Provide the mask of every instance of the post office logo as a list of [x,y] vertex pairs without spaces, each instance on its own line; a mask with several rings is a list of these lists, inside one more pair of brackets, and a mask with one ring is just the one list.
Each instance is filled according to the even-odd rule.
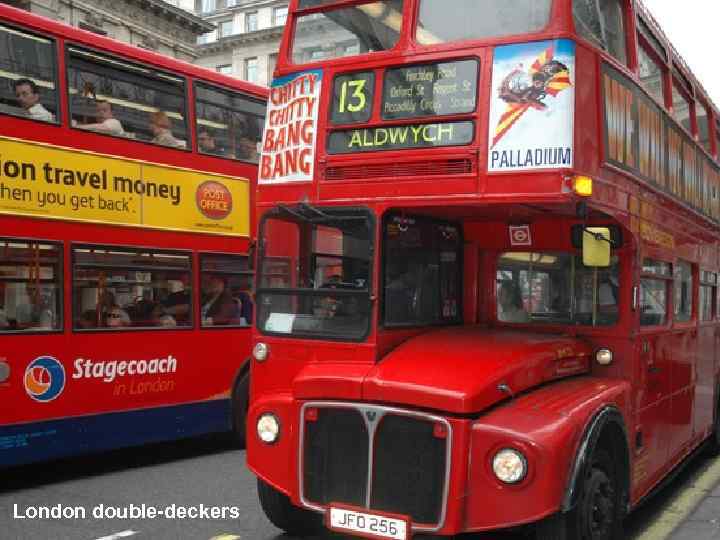
[[228,217],[232,210],[232,195],[229,189],[221,183],[216,181],[205,181],[197,189],[196,196],[196,200],[198,208],[205,217],[215,220],[220,220]]

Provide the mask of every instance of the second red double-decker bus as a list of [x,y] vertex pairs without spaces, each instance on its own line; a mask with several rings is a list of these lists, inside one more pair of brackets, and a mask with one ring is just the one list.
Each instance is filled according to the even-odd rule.
[[720,114],[641,4],[628,0],[293,0],[268,109],[259,174],[259,247],[256,321],[247,461],[258,477],[260,501],[269,519],[288,532],[306,532],[322,522],[332,530],[374,538],[406,539],[416,533],[443,535],[533,525],[539,538],[586,540],[622,538],[622,519],[697,447],[718,437],[718,283]]
[[251,209],[257,169],[257,147],[264,119],[267,90],[0,5],[0,344],[0,467],[93,451],[228,430],[235,424],[242,439],[248,388],[248,359],[252,318]]

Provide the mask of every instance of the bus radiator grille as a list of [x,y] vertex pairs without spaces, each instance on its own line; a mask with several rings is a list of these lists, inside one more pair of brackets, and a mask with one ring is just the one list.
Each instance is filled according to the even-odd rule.
[[442,505],[446,463],[446,439],[438,438],[433,435],[434,423],[418,418],[393,415],[386,415],[377,427],[374,458],[371,508],[391,513],[410,515],[415,523],[434,524],[440,520]]
[[359,407],[319,407],[316,421],[305,421],[303,447],[303,497],[309,504],[324,506],[330,503],[342,503],[360,507],[367,507],[370,432],[374,429],[373,468],[369,509],[410,516],[413,522],[425,525],[438,524],[442,516],[447,462],[447,438],[434,436],[434,424],[433,420],[390,412],[379,414],[376,421],[366,422]]
[[307,500],[323,505],[333,502],[340,502],[357,506],[364,506],[367,492],[368,448],[368,432],[362,417],[357,410],[349,409],[330,408],[319,409],[317,421],[306,423],[304,442],[304,495]]

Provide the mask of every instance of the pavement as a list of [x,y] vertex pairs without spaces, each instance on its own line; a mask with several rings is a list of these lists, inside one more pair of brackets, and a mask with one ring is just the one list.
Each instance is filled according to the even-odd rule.
[[694,471],[689,480],[663,505],[664,509],[660,515],[652,521],[652,525],[635,538],[639,540],[720,540],[720,455],[703,463],[698,470]]
[[715,479],[714,485],[706,489],[699,502],[684,520],[674,529],[668,540],[701,540],[720,539],[720,483]]

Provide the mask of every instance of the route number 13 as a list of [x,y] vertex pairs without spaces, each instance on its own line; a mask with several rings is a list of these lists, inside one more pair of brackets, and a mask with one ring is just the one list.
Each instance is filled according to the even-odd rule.
[[336,123],[350,123],[365,122],[370,119],[373,101],[374,83],[374,72],[363,72],[346,75],[340,75],[336,77],[334,83],[332,121]]
[[[367,104],[367,98],[365,92],[367,80],[351,80],[342,82],[339,108],[339,112],[342,113],[348,112],[355,113],[363,111]],[[350,101],[348,101],[348,88],[350,88],[351,94]]]

